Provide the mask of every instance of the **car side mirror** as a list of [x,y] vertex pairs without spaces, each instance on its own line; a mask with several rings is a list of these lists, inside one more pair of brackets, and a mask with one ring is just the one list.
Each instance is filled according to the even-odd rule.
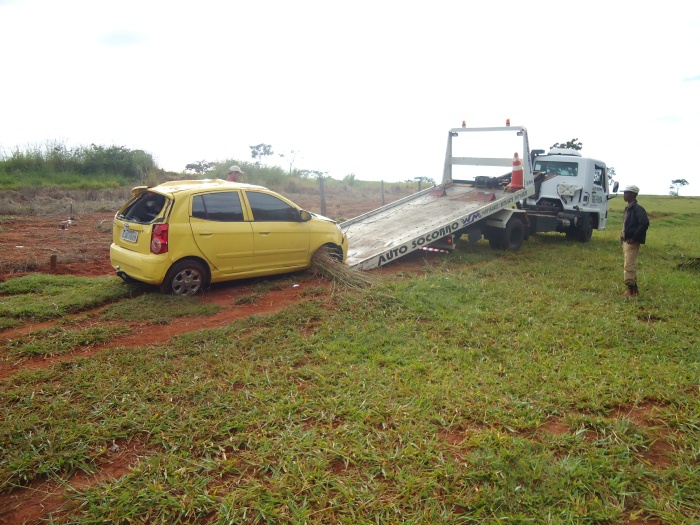
[[311,214],[307,211],[305,210],[301,210],[300,213],[300,218],[301,222],[307,222],[311,220],[312,218]]

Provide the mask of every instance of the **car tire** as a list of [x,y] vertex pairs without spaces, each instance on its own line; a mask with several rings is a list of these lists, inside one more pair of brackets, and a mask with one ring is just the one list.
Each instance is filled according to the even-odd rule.
[[208,279],[208,275],[204,266],[199,262],[195,260],[184,260],[176,263],[169,269],[163,282],[160,286],[161,293],[185,296],[191,296],[195,294],[207,285]]

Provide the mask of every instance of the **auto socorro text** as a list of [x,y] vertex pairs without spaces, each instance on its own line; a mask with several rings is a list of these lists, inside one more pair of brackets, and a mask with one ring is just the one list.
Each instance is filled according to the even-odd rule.
[[380,255],[379,260],[379,265],[389,262],[398,257],[404,255],[410,251],[413,251],[421,247],[460,229],[461,225],[460,221],[456,221],[448,226],[443,227],[430,233],[412,240],[411,242],[392,249]]
[[390,249],[379,256],[378,264],[380,266],[410,252],[459,230],[475,222],[483,217],[487,217],[493,213],[512,204],[526,193],[523,192],[518,192],[478,211],[473,212],[453,222],[449,226],[444,226],[398,247]]

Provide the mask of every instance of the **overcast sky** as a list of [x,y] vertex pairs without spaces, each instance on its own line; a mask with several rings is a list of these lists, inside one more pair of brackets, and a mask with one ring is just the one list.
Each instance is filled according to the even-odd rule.
[[300,0],[200,1],[152,0],[0,0],[0,47],[2,54],[0,145],[2,152],[59,141],[71,147],[95,143],[147,150],[166,170],[183,171],[186,163],[234,158],[250,162],[250,145],[269,143],[276,153],[300,151],[294,167],[324,171],[337,180],[352,172],[361,180],[401,181],[424,175],[440,181],[448,129],[466,120],[468,126],[502,126],[506,118],[529,129],[531,148],[543,148],[578,137],[584,154],[614,166],[621,185],[637,184],[643,194],[667,194],[672,179],[683,178],[689,182],[680,195],[700,195],[700,131],[700,10],[696,1],[633,2],[629,1],[527,1]]

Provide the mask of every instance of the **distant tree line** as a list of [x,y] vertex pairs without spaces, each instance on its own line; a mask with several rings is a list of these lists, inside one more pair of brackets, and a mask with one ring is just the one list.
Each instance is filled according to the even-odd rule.
[[86,175],[115,175],[125,179],[134,180],[139,180],[156,168],[153,157],[148,153],[142,150],[131,150],[123,146],[103,146],[94,144],[69,149],[63,144],[50,144],[43,147],[29,148],[25,150],[15,149],[8,155],[0,154],[0,172],[9,175],[28,175],[63,173]]
[[[221,177],[225,164],[226,168],[231,164],[236,164],[244,168],[245,173],[254,172],[259,175],[263,170],[269,175],[270,170],[276,171],[275,167],[267,167],[265,163],[265,159],[276,155],[285,160],[289,167],[288,175],[304,179],[310,178],[323,179],[329,178],[328,172],[316,170],[300,169],[294,167],[295,162],[301,155],[300,150],[291,150],[287,153],[275,153],[271,144],[261,143],[256,145],[250,145],[251,156],[253,163],[237,160],[232,160],[221,162],[211,162],[202,160],[187,164],[185,167],[185,172],[195,173],[199,175],[208,174]],[[355,180],[355,174],[350,174],[345,177],[346,182],[353,184]]]

